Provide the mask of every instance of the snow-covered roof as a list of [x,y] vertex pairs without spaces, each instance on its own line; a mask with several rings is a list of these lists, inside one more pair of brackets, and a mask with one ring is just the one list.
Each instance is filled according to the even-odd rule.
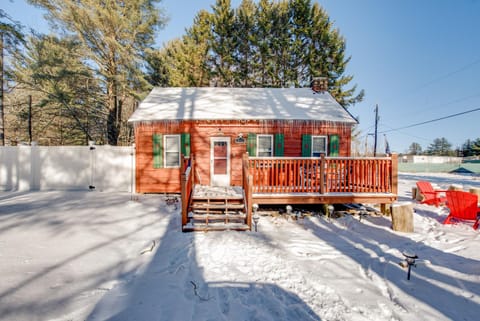
[[236,88],[214,87],[186,88],[167,88],[155,87],[140,104],[136,111],[131,116],[128,122],[145,122],[169,120],[263,120],[316,120],[349,123],[356,123],[355,118],[332,97],[328,92],[316,93],[309,88]]

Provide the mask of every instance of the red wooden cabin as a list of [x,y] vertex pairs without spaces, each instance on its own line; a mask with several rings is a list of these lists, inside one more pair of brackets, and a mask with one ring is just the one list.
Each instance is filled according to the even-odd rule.
[[[350,157],[351,134],[352,128],[358,121],[326,91],[315,91],[309,88],[230,88],[204,87],[200,88],[154,88],[133,114],[129,121],[134,124],[136,148],[136,191],[140,193],[182,193],[184,225],[188,222],[187,213],[193,209],[191,198],[195,198],[194,186],[240,186],[247,216],[246,223],[250,225],[251,202],[262,204],[279,204],[365,202],[384,204],[393,202],[396,198],[396,160],[392,158],[372,159],[355,159]],[[213,203],[200,196],[212,208],[229,207]],[[228,213],[221,217],[230,220]],[[208,208],[203,212],[210,213]]]
[[135,126],[136,156],[136,191],[141,193],[180,192],[180,154],[189,157],[192,153],[196,159],[196,175],[202,185],[242,185],[242,155],[247,151],[251,157],[318,157],[322,154],[329,156],[350,156],[351,130],[356,120],[326,92],[315,92],[308,88],[283,89],[277,88],[226,88],[207,87],[203,88],[154,88],[129,119]]

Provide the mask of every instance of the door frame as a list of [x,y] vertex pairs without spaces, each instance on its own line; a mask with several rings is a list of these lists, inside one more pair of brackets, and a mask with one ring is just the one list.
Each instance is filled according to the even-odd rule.
[[[210,140],[210,186],[230,186],[231,180],[231,141],[230,137],[211,137]],[[224,175],[214,175],[214,142],[227,142],[227,153],[226,157],[227,165],[227,169],[226,167],[227,173]]]

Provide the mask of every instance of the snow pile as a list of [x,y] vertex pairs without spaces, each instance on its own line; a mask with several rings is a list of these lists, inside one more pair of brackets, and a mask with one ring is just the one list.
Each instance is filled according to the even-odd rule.
[[[447,209],[415,204],[415,233],[392,232],[390,217],[372,216],[360,219],[348,215],[330,221],[323,217],[314,216],[296,221],[277,217],[261,217],[257,232],[181,233],[179,204],[169,202],[161,195],[143,195],[134,200],[127,194],[50,192],[26,194],[0,194],[0,314],[3,320],[477,320],[480,314],[480,232],[472,229],[471,224],[441,225]],[[480,187],[480,178],[473,176],[449,175],[400,174],[399,187],[402,201],[411,200],[411,189],[417,180],[426,179],[446,188],[452,184],[461,184],[465,188]],[[411,280],[407,280],[407,271],[399,265],[406,250],[418,254],[417,266],[412,268]]]

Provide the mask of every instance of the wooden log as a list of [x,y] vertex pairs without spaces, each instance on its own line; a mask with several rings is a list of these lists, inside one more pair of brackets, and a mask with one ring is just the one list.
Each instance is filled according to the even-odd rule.
[[453,184],[449,186],[448,190],[455,191],[461,191],[463,190],[463,186],[458,184]]
[[480,188],[471,187],[470,189],[469,187],[469,193],[476,194],[478,197],[478,202],[480,205]]
[[391,205],[392,229],[396,231],[405,232],[414,232],[413,217],[413,206],[411,202],[398,202]]
[[415,194],[413,198],[413,195],[412,196],[413,199],[415,199],[415,200],[420,202],[424,200],[424,196],[421,193],[417,188],[418,187],[414,187],[414,188],[412,188],[412,194],[413,194],[413,189],[416,189],[415,190]]
[[480,188],[471,187],[470,189],[469,187],[469,193],[475,194],[479,196],[479,200],[480,198]]
[[412,187],[412,191],[411,189],[412,194],[412,198],[413,200],[417,200],[417,193],[419,193],[417,187]]

